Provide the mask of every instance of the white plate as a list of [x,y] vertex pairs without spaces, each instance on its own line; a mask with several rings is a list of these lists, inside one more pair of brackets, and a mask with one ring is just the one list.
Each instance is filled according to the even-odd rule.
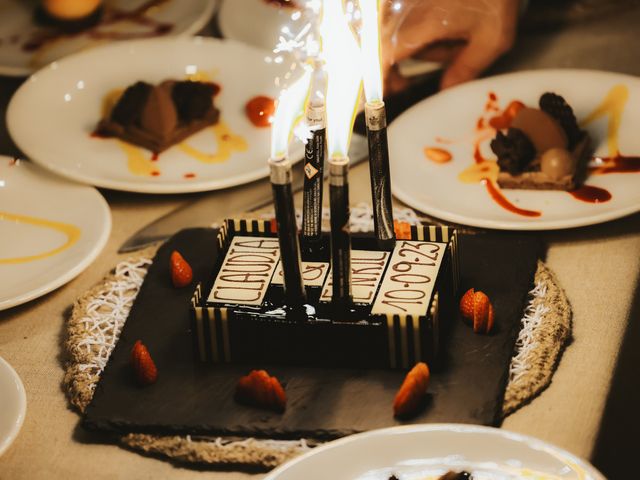
[[490,427],[452,424],[433,424],[396,427],[372,431],[340,439],[314,449],[274,470],[263,480],[324,480],[329,478],[337,480],[388,480],[393,473],[401,480],[434,480],[449,470],[470,471],[474,476],[474,480],[505,480],[509,479],[552,480],[604,480],[603,476],[586,462],[565,451],[534,438]]
[[[268,174],[267,160],[270,152],[270,128],[254,127],[245,114],[245,103],[258,94],[276,98],[278,91],[273,80],[288,66],[265,63],[263,52],[239,43],[208,38],[170,38],[121,42],[68,57],[36,73],[17,92],[8,106],[7,121],[9,131],[16,144],[35,162],[63,176],[101,187],[147,193],[182,193],[226,188],[255,180]],[[91,133],[100,119],[103,99],[112,90],[125,88],[139,80],[156,83],[169,78],[184,79],[193,71],[221,85],[222,90],[216,97],[216,105],[221,109],[221,121],[228,126],[232,135],[239,135],[246,143],[246,151],[235,150],[227,160],[219,163],[205,163],[182,151],[183,144],[193,147],[204,153],[215,153],[219,147],[210,128],[206,128],[164,152],[154,162],[151,151],[131,145],[132,152],[140,157],[141,173],[137,173],[123,143],[115,139],[92,138]]]
[[0,356],[0,456],[4,453],[16,438],[23,424],[26,412],[26,395],[24,387],[20,378],[13,368]]
[[66,283],[83,271],[98,255],[106,244],[111,229],[111,218],[107,203],[95,189],[65,180],[51,174],[25,161],[17,161],[0,155],[0,310],[20,304],[45,294]]
[[[121,38],[125,39],[133,37],[142,38],[161,35],[185,35],[197,33],[206,25],[215,7],[216,0],[157,0],[158,6],[148,9],[145,17],[152,25],[140,25],[130,21],[122,20],[112,22],[107,25],[99,25],[87,31],[74,35],[59,36],[34,50],[27,50],[25,46],[31,41],[42,36],[46,31],[33,22],[33,12],[39,1],[11,0],[0,0],[0,75],[27,75],[47,64],[72,53]],[[117,9],[118,11],[131,12],[149,3],[150,0],[105,0],[107,11]],[[170,25],[171,29],[163,33],[155,32],[156,26]],[[95,38],[97,34],[101,34],[103,38]]]
[[217,15],[218,26],[223,37],[234,40],[266,50],[271,51],[276,45],[281,34],[281,28],[292,23],[291,16],[301,10],[290,6],[280,6],[276,3],[265,0],[227,0],[222,2]]
[[[389,127],[389,138],[393,192],[397,198],[414,208],[447,221],[487,228],[523,230],[559,229],[595,224],[624,216],[640,210],[640,175],[636,173],[590,175],[586,183],[609,190],[612,200],[597,204],[579,201],[566,192],[546,191],[502,190],[503,194],[517,207],[540,212],[540,217],[527,217],[507,211],[491,199],[484,185],[462,183],[457,176],[472,165],[477,121],[482,114],[490,92],[495,92],[500,109],[513,100],[521,100],[527,105],[537,107],[540,95],[549,90],[564,96],[573,107],[578,119],[583,119],[601,103],[614,86],[623,85],[628,89],[628,99],[623,111],[619,133],[619,144],[622,155],[640,155],[640,137],[636,134],[640,121],[640,79],[620,74],[582,70],[539,70],[489,77],[446,90],[417,104],[397,118]],[[586,126],[593,139],[597,155],[608,156],[607,132],[608,118],[603,117]],[[449,163],[437,164],[424,158],[423,147],[437,147],[447,149],[454,157]],[[488,136],[481,144],[481,152],[485,158],[495,158],[488,145],[493,134],[491,128]]]

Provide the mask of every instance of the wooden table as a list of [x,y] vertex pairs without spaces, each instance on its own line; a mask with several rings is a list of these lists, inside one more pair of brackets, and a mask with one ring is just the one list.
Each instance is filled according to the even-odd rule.
[[[63,368],[61,354],[65,320],[75,299],[99,281],[117,263],[127,256],[117,254],[118,247],[138,228],[201,194],[166,196],[139,195],[104,190],[104,194],[112,210],[113,228],[107,247],[91,266],[68,284],[39,299],[0,313],[0,355],[10,362],[21,376],[27,391],[28,405],[26,421],[16,442],[0,459],[0,479],[69,478],[261,478],[247,473],[202,471],[179,468],[166,462],[129,452],[79,428],[79,416],[69,407],[61,387]],[[555,271],[573,306],[573,340],[565,352],[550,387],[537,399],[505,420],[504,428],[540,437],[587,458],[592,456],[620,347],[629,320],[640,269],[640,214],[593,227],[541,234],[549,245],[547,263]],[[514,53],[498,64],[496,71],[557,66],[604,68],[640,75],[640,64],[625,59],[639,57],[640,46],[627,42],[621,33],[625,26],[637,25],[640,20],[640,7],[629,12],[612,16],[605,22],[564,27],[552,33],[534,33],[524,35],[515,51],[527,53],[521,56]],[[369,201],[367,165],[361,165],[351,171],[352,202]],[[0,110],[5,111],[7,99],[21,81],[0,78]],[[0,123],[0,154],[18,154],[10,142],[4,125]],[[598,33],[599,43],[590,42],[594,30]],[[617,63],[613,57],[611,51],[618,51]],[[579,49],[586,43],[589,49]]]

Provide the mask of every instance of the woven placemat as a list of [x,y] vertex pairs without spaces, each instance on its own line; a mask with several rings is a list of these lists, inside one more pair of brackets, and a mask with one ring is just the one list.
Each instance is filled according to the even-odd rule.
[[[114,271],[76,301],[67,328],[65,347],[68,357],[63,385],[71,404],[82,413],[90,402],[101,374],[116,343],[157,248],[149,248],[118,264]],[[516,353],[512,359],[503,406],[503,415],[508,415],[533,399],[549,385],[562,351],[571,334],[571,310],[567,298],[552,272],[543,262],[539,261],[528,303],[522,319],[522,327],[516,342]],[[218,465],[234,465],[255,468],[272,468],[314,446],[305,440],[291,441],[195,436],[161,436],[135,433],[119,437],[120,444],[132,449],[186,463]],[[370,230],[370,207],[354,207],[352,218],[353,231]],[[411,210],[403,209],[395,212],[395,217],[401,221],[418,222],[417,218]]]

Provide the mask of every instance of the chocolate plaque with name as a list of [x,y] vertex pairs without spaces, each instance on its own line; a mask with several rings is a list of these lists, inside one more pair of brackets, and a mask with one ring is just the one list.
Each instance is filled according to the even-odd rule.
[[236,236],[234,237],[221,266],[208,299],[207,303],[214,303],[248,305],[260,305],[262,302],[280,257],[278,239],[276,238]]
[[372,310],[371,314],[391,314],[420,316],[425,314],[432,295],[435,282],[447,247],[446,243],[422,241],[402,241],[396,243],[391,260]]
[[[321,262],[301,262],[301,270],[303,281],[305,286],[316,287],[320,287],[324,284],[327,273],[329,270],[329,263]],[[281,262],[279,261],[272,279],[271,283],[277,285],[284,285],[284,279]]]
[[[352,298],[355,303],[371,305],[374,301],[376,293],[389,258],[389,253],[385,251],[351,250],[351,256],[352,286]],[[332,298],[332,275],[328,274],[320,299],[323,302],[331,302]]]

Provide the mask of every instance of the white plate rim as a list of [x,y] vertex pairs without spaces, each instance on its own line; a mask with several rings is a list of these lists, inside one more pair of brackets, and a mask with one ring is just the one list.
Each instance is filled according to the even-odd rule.
[[514,432],[500,428],[479,425],[448,423],[434,423],[430,424],[418,424],[397,426],[363,432],[338,439],[312,449],[308,452],[291,460],[271,471],[263,480],[278,480],[279,475],[287,471],[291,467],[305,461],[310,457],[321,454],[329,450],[334,450],[346,444],[358,442],[363,439],[375,436],[393,436],[399,433],[415,433],[445,431],[450,432],[477,433],[500,437],[521,442],[529,447],[538,446],[552,451],[580,466],[597,480],[606,480],[604,476],[592,465],[571,453],[559,447],[529,435]]
[[0,440],[0,458],[9,447],[10,447],[17,437],[22,427],[26,417],[27,401],[26,392],[22,381],[13,367],[0,355],[0,370],[4,369],[10,376],[17,388],[19,399],[19,411],[17,421],[14,425],[13,429],[10,431],[8,437],[3,440]]
[[[266,159],[269,153],[265,151],[265,159],[264,166],[241,175],[236,175],[228,179],[219,180],[215,179],[192,183],[171,184],[137,183],[133,181],[122,181],[106,179],[84,174],[80,171],[62,167],[53,162],[44,161],[30,154],[30,149],[28,145],[20,145],[15,134],[15,124],[10,120],[13,116],[12,111],[16,109],[17,99],[29,85],[29,79],[18,88],[12,97],[7,107],[6,120],[7,129],[12,139],[25,154],[30,159],[41,167],[63,177],[86,185],[136,193],[165,194],[173,194],[190,193],[219,190],[246,184],[266,177],[270,174]],[[156,44],[182,42],[223,46],[229,44],[253,51],[262,56],[265,52],[254,46],[248,45],[234,40],[200,36],[186,37],[161,37],[115,42],[84,51],[77,52],[67,56],[42,68],[32,75],[36,76],[46,73],[50,70],[59,70],[66,62],[75,61],[79,57],[90,55],[97,51],[113,49],[127,49],[137,45]],[[303,151],[298,152],[294,150],[291,155],[291,160],[294,164],[303,159]]]
[[[162,38],[181,37],[193,35],[203,29],[210,20],[216,8],[218,0],[204,0],[207,2],[204,9],[198,18],[188,27],[181,31],[170,35],[155,37],[153,38]],[[27,68],[7,66],[0,64],[0,75],[3,75],[13,77],[27,77],[39,70],[46,67],[47,65],[38,69]],[[108,44],[121,42],[128,40],[118,40],[107,43]],[[58,62],[69,55],[68,55],[54,61],[54,62]],[[99,46],[89,48],[89,50],[93,48],[99,48]],[[72,55],[80,52],[74,52]]]
[[[99,255],[107,244],[112,228],[112,220],[110,208],[107,202],[98,190],[88,185],[78,184],[78,186],[85,187],[93,190],[105,221],[102,232],[89,254],[73,268],[69,270],[63,275],[45,284],[12,298],[0,302],[0,311],[8,309],[25,303],[42,296],[58,288],[72,280],[87,268]],[[28,168],[41,169],[36,165],[28,165]],[[7,160],[11,157],[0,156],[0,160]],[[59,179],[65,183],[65,179]]]
[[[558,220],[529,222],[520,220],[512,220],[506,221],[486,219],[477,220],[473,217],[458,214],[417,202],[409,193],[403,190],[401,185],[394,181],[392,176],[391,182],[393,195],[399,200],[414,209],[442,220],[473,227],[503,230],[532,231],[558,230],[575,228],[594,225],[622,218],[640,211],[640,204],[632,205],[612,211],[596,214],[586,217]],[[591,69],[560,68],[552,69],[534,69],[511,72],[481,78],[473,81],[483,81],[491,79],[542,74],[558,74],[599,75],[614,76],[638,82],[640,77],[622,73]],[[389,128],[393,129],[393,124],[413,110],[419,108],[422,103],[427,101],[434,96],[425,99],[413,105],[390,123]],[[448,92],[463,88],[470,83],[466,83],[451,88],[446,91]],[[390,136],[393,130],[389,131]]]

